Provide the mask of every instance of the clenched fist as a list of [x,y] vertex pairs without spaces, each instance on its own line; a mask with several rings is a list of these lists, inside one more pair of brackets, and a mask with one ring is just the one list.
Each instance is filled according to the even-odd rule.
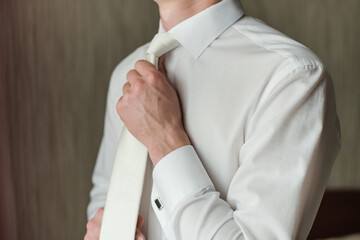
[[123,95],[119,100],[117,104],[117,111],[121,119],[132,134],[136,138],[146,146],[149,152],[150,158],[155,166],[160,159],[177,148],[191,144],[183,126],[182,117],[182,113],[179,99],[176,90],[167,79],[163,63],[163,58],[160,58],[159,65],[159,71],[149,62],[142,60],[137,61],[133,70],[130,70],[127,75],[127,81],[123,87]]

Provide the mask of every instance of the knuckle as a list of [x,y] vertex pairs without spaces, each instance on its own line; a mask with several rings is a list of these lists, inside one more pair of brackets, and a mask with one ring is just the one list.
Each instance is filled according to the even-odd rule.
[[130,84],[131,83],[127,82],[123,85],[122,92],[123,90],[123,95],[129,91],[130,89]]
[[126,76],[126,80],[127,78],[128,80],[131,75],[133,70],[132,70],[128,71],[128,72]]
[[128,72],[126,76],[127,81],[128,80],[132,78],[137,75],[137,71],[134,69],[133,69],[129,71]]
[[142,80],[138,79],[135,81],[134,81],[132,85],[133,89],[137,92],[142,92],[144,89],[144,84]]
[[131,94],[129,92],[125,92],[122,97],[122,101],[120,102],[121,106],[122,106],[127,103],[129,103],[130,98]]
[[147,75],[147,79],[149,82],[151,84],[155,86],[159,85],[160,82],[160,78],[157,72],[153,71],[149,71],[149,73]]
[[139,60],[135,62],[134,67],[136,69],[137,69],[142,65],[144,60]]

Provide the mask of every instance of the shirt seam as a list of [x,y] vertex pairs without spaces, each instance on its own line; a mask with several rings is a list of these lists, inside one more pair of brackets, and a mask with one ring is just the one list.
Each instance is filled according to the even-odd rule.
[[[274,53],[280,56],[285,60],[289,60],[291,62],[286,66],[291,66],[295,69],[300,68],[303,66],[308,65],[313,65],[317,66],[322,67],[323,64],[319,61],[315,59],[311,59],[303,57],[298,57],[293,53],[287,51],[286,53],[273,49],[270,47],[260,43],[257,41],[242,29],[234,23],[232,26],[233,28],[250,41],[257,46],[261,48]],[[303,63],[299,62],[302,60],[309,62],[307,63]]]

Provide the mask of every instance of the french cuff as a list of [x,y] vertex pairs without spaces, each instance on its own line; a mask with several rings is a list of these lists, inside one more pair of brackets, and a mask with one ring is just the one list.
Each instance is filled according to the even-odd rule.
[[198,193],[202,192],[206,189],[213,189],[214,187],[206,171],[192,145],[188,145],[179,148],[173,151],[160,160],[154,169],[153,174],[154,186],[155,184],[158,191],[158,200],[161,204],[158,208],[164,208],[170,215],[176,206],[187,198]]

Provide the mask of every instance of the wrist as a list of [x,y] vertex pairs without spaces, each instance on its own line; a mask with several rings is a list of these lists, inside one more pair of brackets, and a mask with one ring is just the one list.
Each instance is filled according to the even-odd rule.
[[171,128],[166,131],[163,132],[161,140],[156,141],[156,140],[152,141],[152,143],[148,148],[149,154],[154,166],[164,157],[171,152],[179,148],[187,145],[191,145],[191,143],[187,134],[183,129],[176,129]]

